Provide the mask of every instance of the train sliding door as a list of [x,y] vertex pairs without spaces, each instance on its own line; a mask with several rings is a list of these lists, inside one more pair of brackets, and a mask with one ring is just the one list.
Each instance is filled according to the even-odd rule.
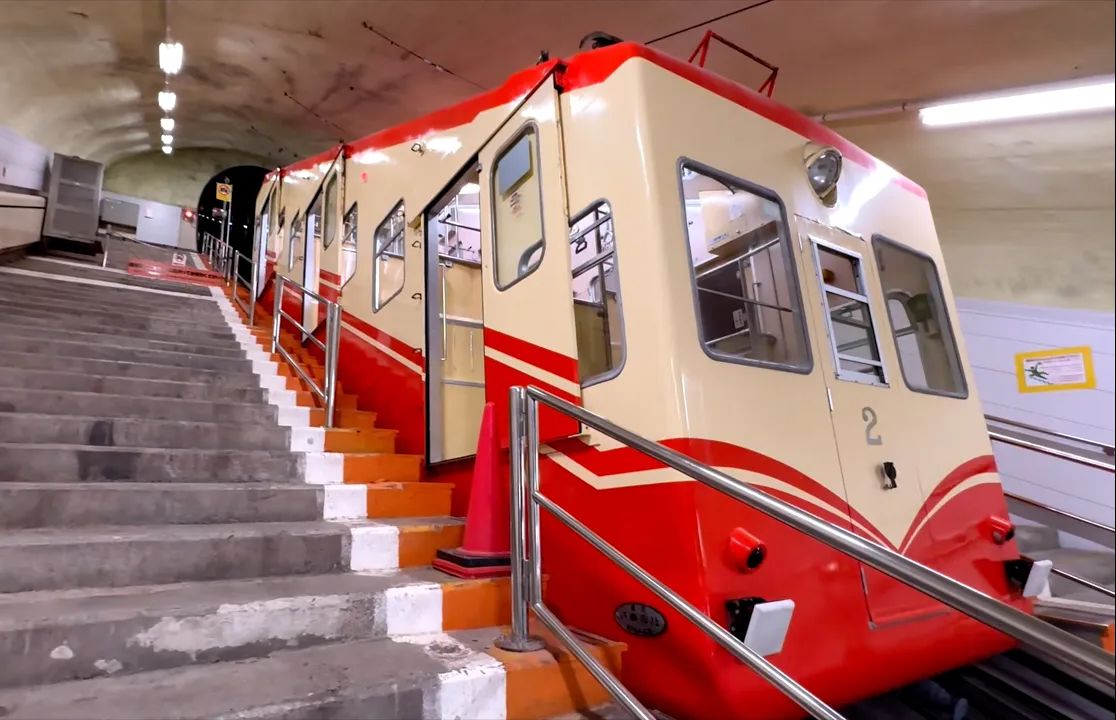
[[428,459],[432,464],[474,455],[485,401],[485,383],[483,345],[482,283],[480,222],[481,208],[477,166],[474,161],[424,212],[427,302],[427,341]]
[[[887,336],[886,311],[870,249],[864,239],[799,217],[804,266],[813,269],[804,285],[810,290],[810,304],[819,315],[819,327],[824,327],[830,350],[819,353],[831,406],[831,415],[847,500],[853,510],[863,516],[878,535],[874,539],[902,551],[905,537],[927,495],[924,480],[920,477],[918,452],[926,421],[907,400],[901,378],[892,377],[893,357]],[[867,605],[873,624],[886,624],[906,620],[940,606],[936,601],[872,569],[862,566]]]
[[[549,80],[532,93],[479,153],[480,169],[481,236],[483,249],[484,367],[487,400],[496,404],[497,433],[505,443],[508,432],[508,389],[516,385],[535,385],[579,405],[581,396],[574,316],[570,298],[569,224],[565,206],[560,133],[558,125],[559,98]],[[544,440],[578,433],[579,425],[571,419],[544,409],[540,413],[540,434]]]

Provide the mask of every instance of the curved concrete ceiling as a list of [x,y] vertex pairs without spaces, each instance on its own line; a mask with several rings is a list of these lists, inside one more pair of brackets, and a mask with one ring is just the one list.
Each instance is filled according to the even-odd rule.
[[[747,6],[747,0],[632,3],[628,1],[504,2],[429,1],[423,2],[142,1],[60,2],[5,2],[0,17],[3,83],[0,123],[49,148],[108,162],[157,148],[159,133],[156,95],[165,80],[155,58],[166,29],[185,46],[185,68],[170,84],[178,95],[176,146],[236,149],[282,164],[454,102],[499,83],[507,74],[533,63],[543,48],[555,56],[573,53],[584,34],[601,29],[631,40],[645,41]],[[686,58],[708,27],[781,67],[775,98],[811,113],[889,102],[941,97],[1113,72],[1113,3],[1087,0],[977,1],[910,0],[906,1],[776,0],[656,43],[656,47]],[[746,60],[723,47],[712,48],[707,66],[742,82],[757,84],[763,75]]]

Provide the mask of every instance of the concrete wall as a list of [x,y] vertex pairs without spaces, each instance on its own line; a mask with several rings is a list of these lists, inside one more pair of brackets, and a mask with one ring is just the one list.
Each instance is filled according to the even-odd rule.
[[[1111,444],[1114,440],[1116,341],[1116,317],[1109,313],[1039,307],[971,299],[958,299],[960,323],[970,355],[974,383],[987,413]],[[1005,490],[1111,526],[1116,514],[1116,492],[1111,475],[1011,446],[993,443]],[[1097,389],[1031,393],[1019,393],[1014,368],[1014,355],[1020,352],[1085,345],[1092,348]],[[1063,537],[1063,544],[1079,544],[1071,538]]]
[[142,153],[118,160],[107,167],[104,178],[104,190],[183,207],[195,208],[204,185],[219,171],[236,165],[257,165],[268,168],[266,159],[249,153],[205,148],[187,148],[179,150],[168,156],[159,151]]
[[953,286],[958,296],[1049,306],[1112,312],[1116,304],[1116,251],[1112,240],[1116,231],[1116,117],[1110,111],[1091,114],[953,128],[923,128],[914,113],[834,126],[836,130],[926,187]]
[[23,137],[11,129],[0,126],[0,188],[9,188],[24,189],[37,192],[45,192],[48,186],[50,165],[53,155],[51,151]]

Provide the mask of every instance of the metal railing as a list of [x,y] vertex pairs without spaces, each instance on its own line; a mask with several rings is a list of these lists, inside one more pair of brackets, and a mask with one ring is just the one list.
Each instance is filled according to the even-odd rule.
[[1002,432],[993,428],[993,424],[1017,429],[1024,432],[1098,448],[1102,454],[1110,456],[1114,453],[1112,445],[1068,434],[1050,430],[1026,423],[986,414],[985,419],[990,424],[988,431],[992,440],[1026,449],[1111,473],[1116,472],[1116,466],[1110,461],[1076,452],[1069,448],[1055,447],[1045,443],[1039,438],[1024,438]]
[[[232,277],[232,292],[233,300],[238,304],[248,317],[249,325],[254,325],[254,320],[257,292],[258,273],[255,272],[255,266],[251,258],[234,249],[230,273]],[[238,285],[243,285],[249,294],[245,300],[238,291]],[[243,277],[240,272],[241,265],[246,265],[248,269],[248,278]]]
[[543,404],[688,476],[975,619],[1111,689],[1116,687],[1116,672],[1108,652],[839,526],[833,525],[696,460],[640,436],[537,387],[516,386],[510,389],[512,577],[512,628],[498,643],[504,650],[536,650],[540,641],[529,634],[528,612],[532,610],[541,623],[551,630],[621,704],[640,720],[652,720],[653,716],[606,668],[582,648],[567,628],[546,606],[542,597],[540,510],[545,510],[608,558],[815,718],[839,720],[842,716],[611,545],[539,491],[539,404]]
[[[334,426],[337,366],[338,362],[340,333],[340,306],[290,279],[276,273],[274,281],[274,293],[273,324],[271,338],[271,352],[279,354],[322,401],[325,408],[325,427],[330,428]],[[319,385],[283,347],[280,341],[281,322],[285,319],[293,324],[303,338],[315,344],[325,355],[323,384]],[[323,304],[326,309],[324,342],[313,334],[316,328],[305,326],[282,309],[282,302],[287,284],[291,286],[299,293],[301,306],[307,296]]]
[[[1075,451],[1070,447],[1056,447],[1048,443],[1050,439],[1096,448],[1103,454],[1111,456],[1113,452],[1113,445],[1070,434],[1052,430],[1031,424],[987,414],[985,418],[989,424],[989,435],[993,440],[1110,473],[1116,473],[1113,463]],[[1042,512],[1054,516],[1056,527],[1061,520],[1075,529],[1059,528],[1071,533],[1112,547],[1116,528],[1055,508],[1040,502],[1005,491],[1003,495],[1011,501],[1036,508]],[[1090,580],[1068,572],[1055,566],[1050,569],[1052,573],[1116,600],[1116,592]],[[994,429],[992,425],[1002,426],[1036,436],[1032,439],[1005,434]],[[1027,515],[1025,511],[1018,514]]]

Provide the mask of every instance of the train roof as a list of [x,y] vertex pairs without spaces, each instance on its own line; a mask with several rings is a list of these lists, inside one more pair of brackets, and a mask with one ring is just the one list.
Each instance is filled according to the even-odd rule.
[[924,189],[830,128],[741,84],[702,68],[641,44],[626,42],[574,55],[569,60],[550,60],[513,74],[500,86],[411,121],[373,133],[350,143],[340,144],[311,157],[305,158],[282,168],[280,172],[284,175],[331,161],[341,149],[347,157],[359,152],[380,149],[420,138],[431,132],[444,130],[471,122],[483,111],[511,102],[530,93],[557,67],[561,66],[561,86],[564,91],[570,91],[604,82],[627,61],[636,58],[648,61],[797,134],[812,142],[837,148],[846,159],[868,170],[889,172],[893,182],[919,197],[927,197]]

